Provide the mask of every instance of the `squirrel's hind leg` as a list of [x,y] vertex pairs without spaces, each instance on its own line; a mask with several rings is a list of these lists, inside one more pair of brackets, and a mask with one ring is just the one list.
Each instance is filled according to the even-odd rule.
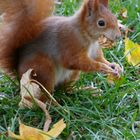
[[[46,55],[42,53],[42,54],[40,53],[39,55],[39,53],[27,59],[25,58],[23,59],[18,68],[18,72],[20,76],[23,76],[21,75],[30,69],[33,69],[36,74],[36,76],[32,78],[34,79],[41,83],[50,93],[54,90],[55,78],[55,67],[53,61]],[[44,97],[42,97],[41,100],[45,102],[46,98]]]

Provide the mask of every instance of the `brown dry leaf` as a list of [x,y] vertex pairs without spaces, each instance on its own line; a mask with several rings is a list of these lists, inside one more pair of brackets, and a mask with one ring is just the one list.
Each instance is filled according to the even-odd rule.
[[29,69],[26,73],[24,73],[20,81],[20,90],[21,98],[22,98],[20,103],[19,104],[20,107],[23,108],[25,107],[32,108],[32,105],[34,104],[32,104],[34,100],[34,98],[40,100],[41,98],[46,99],[47,99],[48,96],[48,99],[52,101],[53,104],[60,106],[59,104],[54,98],[51,94],[51,93],[48,92],[42,84],[37,81],[31,78],[34,76],[38,76],[33,72],[33,69]]
[[43,94],[39,86],[40,85],[38,85],[35,83],[31,82],[31,77],[33,73],[33,69],[29,69],[26,73],[24,73],[20,81],[20,90],[21,100],[19,104],[20,107],[23,108],[25,107],[32,108],[32,100],[27,100],[27,98],[34,99],[34,98],[39,99]]
[[46,104],[35,98],[34,99],[35,103],[40,107],[45,114],[46,119],[45,122],[43,130],[47,132],[51,123],[52,123],[52,120],[50,115],[47,109],[46,108]]
[[20,135],[17,135],[10,131],[10,130],[8,131],[9,135],[9,137],[19,140],[48,140],[53,139],[59,136],[66,126],[66,125],[63,120],[62,118],[61,120],[54,125],[51,130],[47,132],[31,127],[25,125],[21,123],[20,124]]

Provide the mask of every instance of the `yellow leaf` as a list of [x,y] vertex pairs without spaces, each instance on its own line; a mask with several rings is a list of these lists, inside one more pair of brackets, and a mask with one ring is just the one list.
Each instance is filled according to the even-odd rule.
[[47,135],[45,136],[51,136],[49,137],[48,138],[52,137],[55,138],[59,136],[57,135],[61,135],[60,134],[66,126],[66,125],[63,121],[63,119],[60,120],[60,121],[55,124],[54,125],[52,129],[46,133],[43,132],[43,134]]
[[66,125],[63,120],[62,118],[60,121],[55,124],[51,130],[47,132],[31,127],[25,125],[21,123],[20,126],[20,135],[17,135],[10,131],[10,130],[8,131],[9,135],[9,137],[19,140],[50,140],[55,138],[59,136],[57,135],[61,135],[60,134],[64,129],[66,126]]
[[138,65],[139,67],[140,63],[140,45],[139,45],[136,43],[135,43],[127,38],[125,40],[125,52],[126,58],[129,64],[130,64],[134,66]]

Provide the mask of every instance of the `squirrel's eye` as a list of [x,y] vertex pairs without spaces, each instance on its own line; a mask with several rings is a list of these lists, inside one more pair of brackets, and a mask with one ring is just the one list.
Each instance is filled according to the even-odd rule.
[[105,26],[105,21],[102,19],[98,21],[98,26],[103,27]]

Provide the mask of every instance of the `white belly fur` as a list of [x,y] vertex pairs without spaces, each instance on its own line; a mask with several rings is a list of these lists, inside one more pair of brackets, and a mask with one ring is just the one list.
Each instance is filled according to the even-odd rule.
[[55,78],[55,86],[57,86],[59,84],[64,82],[64,81],[69,79],[73,72],[72,70],[65,69],[61,67],[57,67]]
[[100,47],[98,43],[99,42],[93,42],[95,43],[91,43],[90,47],[89,45],[88,56],[94,59],[96,59],[99,53],[97,52],[100,51],[101,48]]
[[[59,84],[64,82],[64,81],[69,79],[73,72],[72,70],[65,69],[60,66],[59,65],[56,69],[55,78],[55,86],[57,86]],[[94,59],[97,57],[99,49],[100,50],[101,49],[98,43],[99,42],[95,42],[91,44],[89,48],[88,55],[90,57]]]

